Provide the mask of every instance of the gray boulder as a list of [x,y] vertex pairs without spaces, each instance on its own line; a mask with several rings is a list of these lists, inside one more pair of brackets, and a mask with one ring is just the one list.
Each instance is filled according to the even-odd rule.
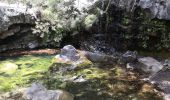
[[60,57],[64,59],[69,59],[73,61],[77,61],[80,57],[75,47],[71,45],[68,45],[64,46],[61,50]]
[[104,54],[99,53],[85,52],[85,57],[91,61],[97,63],[103,63],[112,64],[116,64],[118,60],[118,57],[111,56]]
[[26,90],[25,94],[23,96],[24,99],[27,100],[73,100],[73,96],[69,93],[65,91],[59,90],[47,90],[42,84],[38,83],[33,83],[32,86],[27,89]]
[[151,78],[150,79],[151,82],[156,84],[163,92],[164,96],[164,100],[170,100],[170,70],[168,69],[164,69],[166,70],[163,70],[158,73],[157,73]]
[[163,66],[160,62],[155,59],[151,57],[144,57],[142,58],[138,58],[138,63],[139,61],[138,68],[140,69],[147,73],[151,74],[149,75],[154,75],[155,74],[161,70],[162,70]]

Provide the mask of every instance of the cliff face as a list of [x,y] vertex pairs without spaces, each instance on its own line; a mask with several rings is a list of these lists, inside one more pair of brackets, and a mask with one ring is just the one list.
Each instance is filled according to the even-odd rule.
[[[103,15],[100,15],[98,20],[93,26],[91,34],[83,43],[83,47],[86,43],[89,44],[84,47],[89,50],[95,48],[93,47],[98,48],[97,45],[101,48],[103,49],[112,47],[116,49],[141,49],[158,50],[163,49],[170,50],[170,31],[168,28],[170,24],[169,25],[170,15],[170,1],[168,0],[106,0],[102,1],[98,1],[98,7],[107,12],[104,12]],[[92,43],[88,42],[90,41],[91,39]],[[93,46],[87,46],[91,44]],[[95,42],[93,41],[98,41],[100,42]],[[102,5],[104,5],[103,9]],[[97,40],[96,38],[97,35]],[[104,50],[107,51],[109,50]]]
[[148,12],[150,13],[150,17],[153,18],[163,19],[170,20],[170,1],[168,0],[111,0],[113,5],[114,5],[121,8],[126,9],[128,11],[132,11],[136,8],[134,7],[140,7],[144,9]]
[[[128,33],[136,35],[140,32],[147,29],[147,28],[142,26],[146,26],[148,25],[143,25],[144,21],[138,20],[137,17],[140,17],[138,12],[136,12],[139,7],[143,11],[147,13],[147,17],[154,19],[154,18],[166,20],[170,20],[170,1],[168,0],[82,0],[84,1],[76,0],[64,0],[64,2],[65,3],[61,4],[61,7],[69,6],[74,8],[76,13],[72,13],[76,17],[74,18],[70,18],[70,22],[74,22],[76,18],[80,23],[80,25],[84,25],[88,27],[88,32],[94,34],[104,34],[108,43],[112,44],[106,44],[109,46],[113,45],[116,49],[117,48],[114,44],[121,46],[119,43],[111,43],[116,41],[120,42],[121,40],[120,39],[122,34],[120,33]],[[39,47],[41,43],[38,42],[42,41],[36,36],[32,34],[31,28],[35,26],[36,16],[36,12],[35,8],[30,8],[18,3],[12,4],[0,3],[0,51],[15,49],[34,48]],[[129,15],[134,18],[129,20],[132,21],[125,25],[121,23],[127,23],[129,19],[124,19]],[[67,22],[69,17],[67,18],[59,21],[64,21],[67,26]],[[161,34],[159,29],[158,31],[160,32],[149,32],[154,35],[158,33]],[[80,33],[83,31],[78,29],[74,32],[81,31]],[[76,16],[78,16],[81,18],[77,18]],[[85,16],[85,18],[82,22],[82,20]],[[162,39],[158,38],[158,41]],[[74,24],[76,25],[74,26],[79,25],[79,24]],[[76,42],[77,40],[72,39]],[[162,30],[160,31],[164,30],[163,29],[161,25]],[[157,35],[157,37],[160,37],[160,36]],[[103,39],[99,41],[103,41]],[[132,43],[134,43],[135,39]],[[109,38],[107,38],[108,35]]]
[[33,25],[35,20],[34,21],[34,17],[30,14],[26,12],[26,8],[27,9],[25,6],[17,4],[16,5],[12,4],[14,5],[9,5],[4,3],[0,3],[0,39],[3,39],[9,36],[13,35],[21,30],[17,24],[28,24]]
[[13,49],[20,49],[29,48],[33,48],[38,46],[37,39],[37,37],[33,36],[31,33],[31,27],[35,25],[35,16],[34,12],[29,9],[25,6],[21,4],[14,4],[0,3],[0,51],[3,51]]

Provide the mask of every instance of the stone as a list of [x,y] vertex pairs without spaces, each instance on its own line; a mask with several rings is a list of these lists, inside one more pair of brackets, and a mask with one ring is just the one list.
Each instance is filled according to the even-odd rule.
[[107,55],[99,53],[94,53],[86,51],[84,52],[85,56],[86,57],[88,57],[86,58],[93,62],[98,63],[106,63],[111,64],[109,63],[113,64],[116,64],[118,59],[117,57]]
[[170,69],[170,60],[168,59],[165,60],[163,65],[167,68]]
[[73,100],[73,95],[72,95],[69,93],[65,91],[61,90],[47,90],[42,84],[38,83],[34,83],[30,86],[32,87],[27,88],[23,96],[24,99],[27,100]]
[[18,67],[16,64],[9,62],[2,64],[2,66],[0,66],[0,73],[11,74],[13,74],[15,72],[17,72],[15,71],[19,68]]
[[132,52],[133,51],[129,51],[125,52],[122,56],[123,60],[123,62],[128,63],[135,61],[137,58],[137,52],[136,51]]
[[163,92],[164,100],[170,100],[170,70],[168,69],[164,70],[163,70],[158,73],[156,73],[151,79],[150,77],[150,81],[158,86]]
[[152,18],[154,18],[165,19],[170,20],[170,10],[169,12],[170,8],[170,1],[168,0],[140,0],[138,5],[142,8],[145,9],[147,9],[149,12]]
[[152,75],[156,74],[158,72],[163,69],[163,65],[161,63],[155,59],[151,57],[145,57],[141,58],[138,58],[138,63],[139,61],[138,68],[143,70],[143,71]]
[[60,57],[64,59],[68,59],[73,61],[77,61],[80,57],[76,49],[76,48],[71,45],[68,45],[64,46],[61,50]]
[[135,65],[131,63],[127,63],[126,66],[126,68],[130,70],[134,70],[135,69]]
[[77,51],[73,46],[69,45],[66,46],[65,46],[61,49],[61,53],[55,56],[52,62],[53,62],[53,63],[50,68],[50,69],[52,72],[59,71],[64,72],[73,70],[85,67],[91,67],[93,65],[91,61],[88,59],[86,57],[83,51]]

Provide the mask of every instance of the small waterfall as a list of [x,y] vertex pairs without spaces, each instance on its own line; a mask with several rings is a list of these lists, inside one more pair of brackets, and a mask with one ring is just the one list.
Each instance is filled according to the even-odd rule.
[[104,7],[105,3],[104,0],[102,0],[101,3],[101,12],[100,10],[101,17],[103,15],[104,11]]
[[102,31],[102,26],[103,28],[102,23],[103,25],[102,20],[104,20],[103,17],[105,6],[104,8],[105,3],[104,0],[101,0],[101,5],[99,19],[99,24],[98,29],[97,29],[100,34]]

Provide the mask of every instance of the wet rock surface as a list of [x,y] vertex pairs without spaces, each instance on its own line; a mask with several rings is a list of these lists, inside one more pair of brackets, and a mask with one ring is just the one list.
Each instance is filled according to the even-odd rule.
[[23,96],[24,99],[27,100],[73,100],[73,96],[67,92],[66,91],[58,90],[47,90],[42,84],[38,83],[33,83],[31,87],[25,90],[25,94]]
[[15,91],[10,92],[3,95],[0,95],[0,99],[5,100],[73,100],[74,96],[73,98],[73,95],[68,92],[67,92],[63,90],[48,90],[40,83],[33,83],[31,86],[31,87],[19,89]]
[[[46,78],[45,84],[51,89],[57,85],[54,84],[58,84],[56,88],[61,88],[66,90],[73,94],[75,96],[75,100],[106,100],[119,99],[117,100],[132,99],[153,100],[155,99],[160,100],[162,100],[162,96],[159,91],[154,88],[156,87],[147,82],[141,81],[140,78],[140,74],[132,70],[128,70],[122,66],[120,68],[120,65],[116,65],[113,62],[109,64],[102,61],[106,58],[111,61],[113,61],[111,57],[110,59],[107,55],[94,53],[91,52],[79,51],[80,59],[77,61],[70,61],[72,60],[65,62],[64,60],[57,58],[53,59],[53,63],[54,62],[50,68],[50,72],[48,74]],[[99,59],[99,58],[103,60],[97,60]],[[78,62],[82,62],[83,63],[78,63]]]
[[[138,71],[134,70],[130,70],[123,65],[113,63],[107,64],[109,63],[104,63],[97,59],[96,62],[92,62],[85,54],[88,52],[77,50],[72,46],[65,46],[57,56],[53,56],[52,63],[49,62],[49,58],[47,57],[49,64],[46,65],[45,63],[40,61],[43,57],[36,62],[30,62],[30,57],[22,63],[20,62],[16,62],[17,65],[21,67],[21,69],[17,69],[17,72],[20,72],[22,76],[16,76],[19,77],[23,77],[22,81],[27,83],[18,83],[17,81],[18,86],[25,87],[29,87],[27,86],[31,82],[32,86],[23,90],[26,91],[27,92],[18,91],[6,94],[0,94],[0,98],[8,97],[8,100],[14,98],[18,98],[16,100],[21,97],[30,98],[46,99],[53,98],[53,99],[61,95],[61,97],[65,97],[61,93],[66,93],[59,90],[65,90],[72,94],[74,95],[74,100],[123,100],[126,98],[130,100],[132,99],[147,100],[162,100],[162,95],[160,91],[156,86],[151,84],[150,82],[146,82],[141,79],[141,75]],[[73,49],[74,53],[73,57],[79,55],[79,59],[75,61],[76,60],[71,60],[67,54],[70,54],[66,52],[61,52],[65,48],[66,51],[70,49],[71,53]],[[100,54],[96,57],[107,56],[107,60],[113,61],[108,56],[109,55]],[[35,57],[37,56],[33,56],[32,60],[34,61],[39,58]],[[37,83],[33,84],[35,82],[40,82],[44,84],[42,85]],[[41,71],[42,67],[46,69],[46,71]],[[32,69],[37,68],[37,70],[33,70],[29,71],[28,69]],[[29,65],[32,64],[34,65],[28,68],[27,65]],[[6,81],[12,85],[13,80],[10,81],[12,82]],[[96,56],[94,53],[90,53],[90,55]],[[22,72],[23,70],[26,70],[23,75]],[[61,57],[60,55],[65,55],[65,57]],[[37,66],[42,64],[44,64],[44,66]],[[30,77],[30,79],[25,79],[26,77]],[[8,76],[0,76],[3,77],[10,77]],[[16,59],[21,59],[20,57]],[[64,98],[60,100],[65,100]],[[16,90],[20,89],[15,88]],[[136,68],[136,66],[133,67]],[[21,94],[24,93],[24,97],[23,94]],[[68,100],[70,99],[65,99]]]
[[163,91],[164,97],[165,100],[169,100],[170,98],[170,70],[168,69],[166,69],[161,71],[157,73],[155,73],[157,74],[153,76],[150,80],[152,82],[153,82]]

